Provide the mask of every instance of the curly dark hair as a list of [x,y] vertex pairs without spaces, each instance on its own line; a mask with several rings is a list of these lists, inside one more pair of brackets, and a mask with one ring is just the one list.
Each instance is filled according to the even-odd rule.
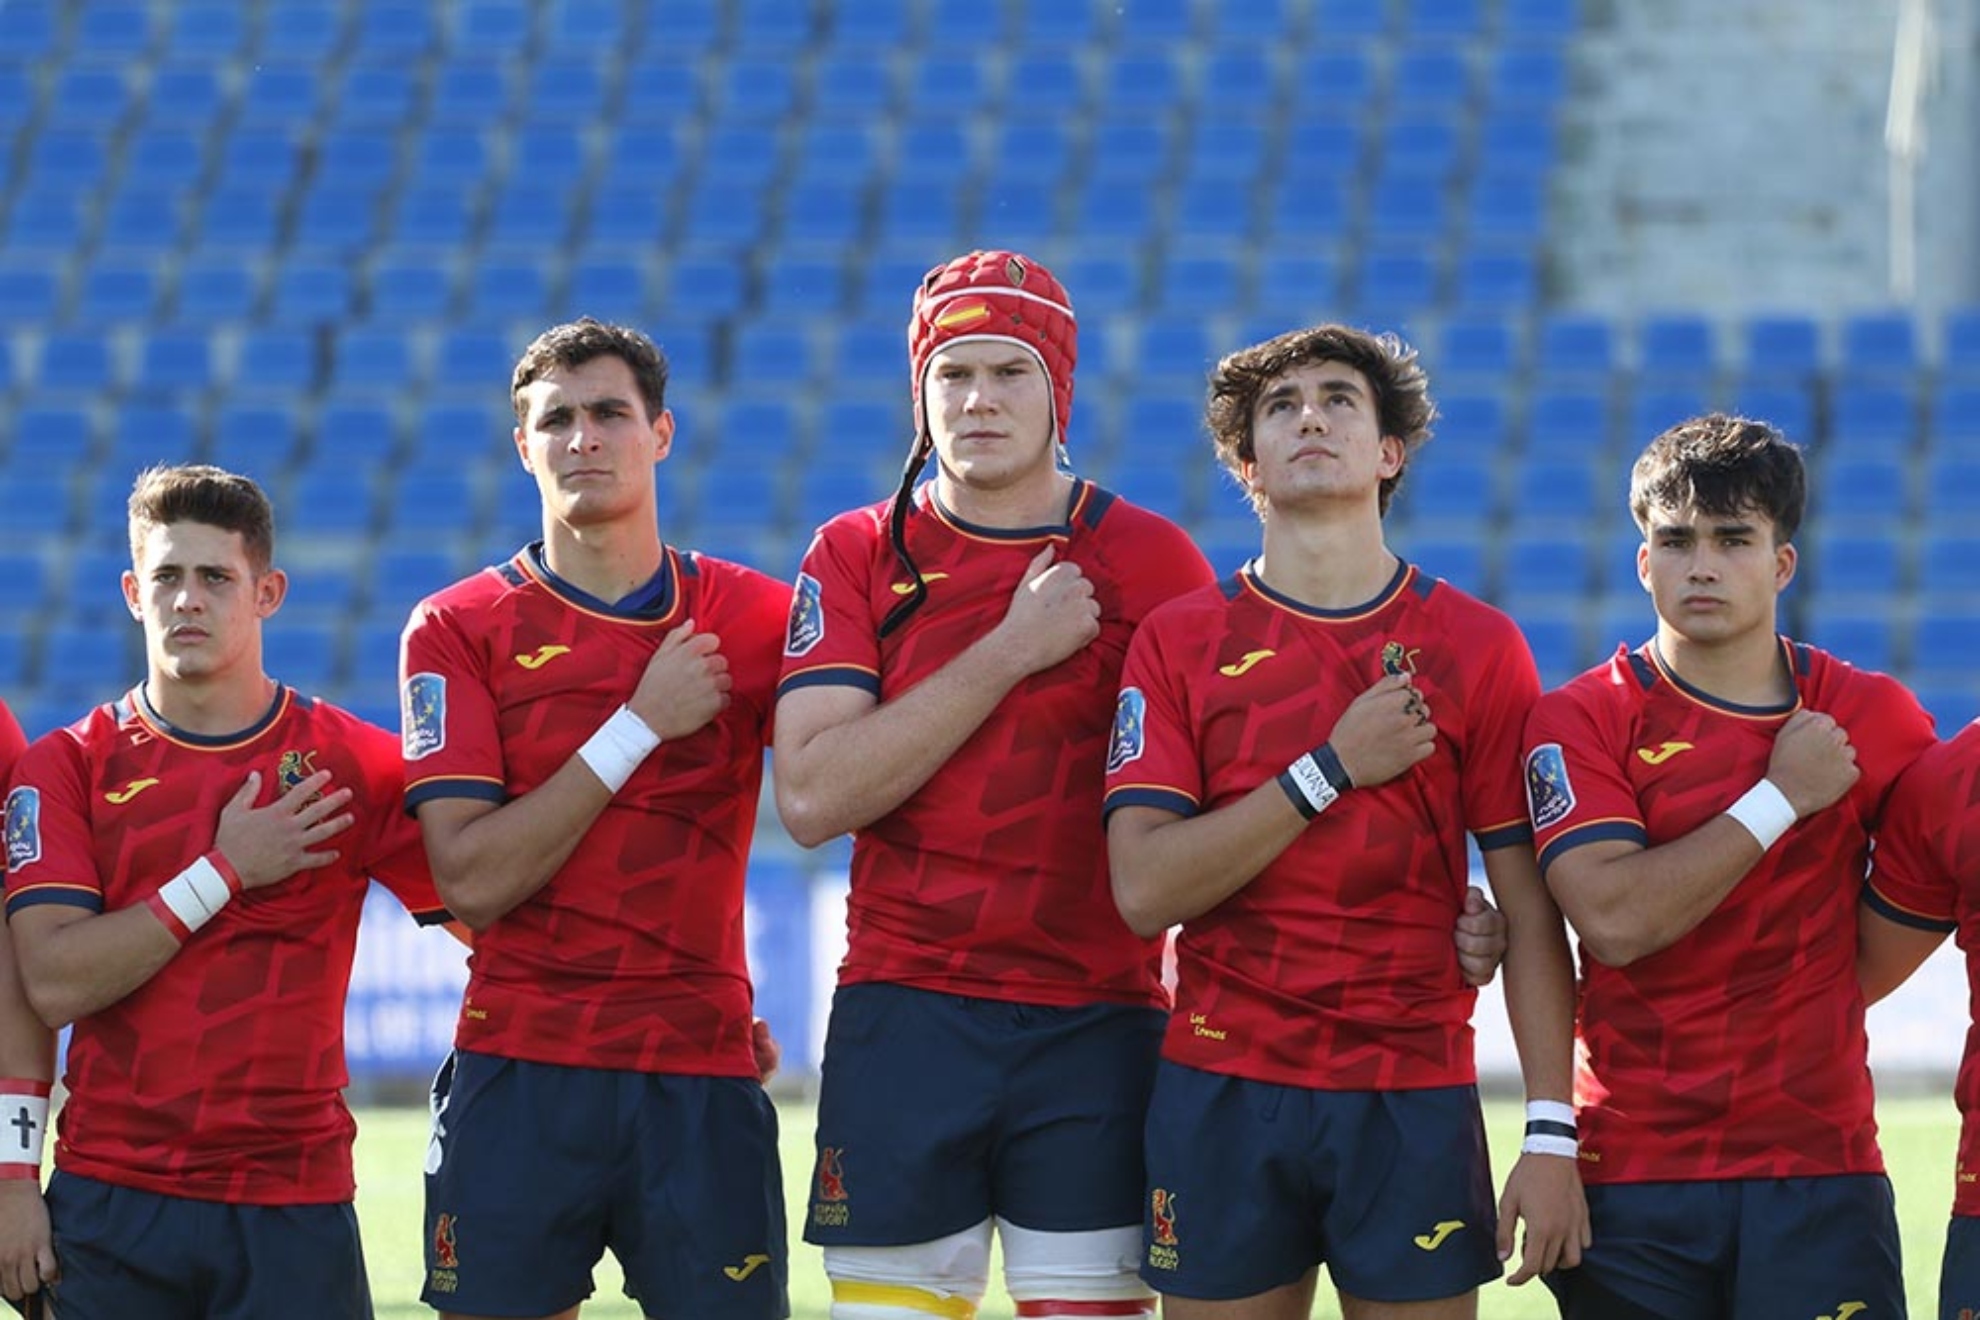
[[1804,516],[1806,497],[1806,475],[1801,450],[1767,422],[1715,412],[1683,421],[1656,436],[1633,465],[1629,497],[1631,513],[1639,528],[1647,534],[1652,508],[1684,508],[1695,504],[1702,512],[1723,517],[1750,511],[1763,513],[1772,521],[1776,545],[1792,540]]
[[[1229,354],[1219,361],[1210,381],[1205,422],[1221,463],[1241,481],[1243,465],[1254,460],[1253,413],[1268,383],[1298,367],[1314,362],[1339,361],[1359,371],[1373,389],[1381,434],[1402,440],[1405,466],[1380,484],[1379,509],[1385,515],[1411,455],[1431,437],[1431,424],[1438,412],[1428,392],[1428,380],[1414,348],[1392,333],[1374,333],[1338,324],[1327,324],[1291,331]],[[1250,496],[1255,510],[1264,513],[1263,496],[1254,491]]]
[[547,329],[529,345],[515,367],[512,379],[512,405],[519,421],[525,420],[524,389],[553,368],[574,368],[600,357],[617,356],[632,370],[650,419],[657,419],[664,410],[669,365],[663,352],[649,337],[635,329],[586,317]]

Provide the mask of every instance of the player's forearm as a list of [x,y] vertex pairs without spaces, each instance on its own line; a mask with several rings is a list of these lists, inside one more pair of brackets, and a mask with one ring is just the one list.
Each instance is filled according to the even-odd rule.
[[1542,884],[1530,848],[1520,846],[1490,850],[1483,857],[1496,900],[1507,921],[1507,951],[1504,963],[1506,1009],[1528,1099],[1570,1100],[1572,1089],[1575,988],[1572,956],[1561,914]]
[[14,917],[23,986],[29,1004],[45,1028],[55,1030],[119,1002],[158,973],[180,949],[181,941],[147,904],[73,919],[57,925],[36,922],[29,912]]
[[459,801],[422,803],[419,812],[435,886],[450,913],[471,930],[481,932],[542,889],[568,860],[586,833],[611,800],[611,792],[575,755],[544,784],[499,806],[468,805]]
[[1275,781],[1267,781],[1252,793],[1211,813],[1185,818],[1150,807],[1122,807],[1110,814],[1107,833],[1112,891],[1125,923],[1137,934],[1147,939],[1211,910],[1243,888],[1281,854],[1307,827],[1315,828],[1292,805]]
[[1547,873],[1548,888],[1589,954],[1606,965],[1618,968],[1675,944],[1713,913],[1763,854],[1752,834],[1728,816],[1713,817],[1686,836],[1650,849],[1598,844],[1575,849],[1557,860]]
[[0,934],[0,1076],[41,1081],[53,1081],[56,1035],[38,1015],[26,996],[13,953],[11,939]]
[[808,848],[863,827],[895,810],[922,788],[971,737],[1025,675],[985,637],[918,684],[844,722],[821,729],[799,742],[784,735],[781,714],[772,771],[780,818],[795,841]]

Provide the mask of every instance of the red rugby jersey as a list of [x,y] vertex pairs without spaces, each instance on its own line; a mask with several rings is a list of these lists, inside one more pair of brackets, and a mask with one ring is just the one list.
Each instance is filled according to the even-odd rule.
[[1030,561],[1048,544],[1091,579],[1100,608],[1101,634],[1074,656],[1019,683],[933,777],[894,811],[855,833],[843,984],[881,981],[991,999],[1057,1005],[1103,1002],[1162,1004],[1159,940],[1141,940],[1127,928],[1112,900],[1100,810],[1111,710],[1129,637],[1154,605],[1212,579],[1203,555],[1175,524],[1081,481],[1064,524],[1016,530],[977,528],[950,514],[924,485],[908,522],[908,546],[929,587],[926,603],[884,642],[877,636],[879,622],[901,600],[909,581],[888,543],[886,503],[847,512],[822,527],[805,556],[793,605],[780,691],[816,684],[851,685],[886,700],[941,668],[1000,623]]
[[1628,839],[1650,847],[1684,836],[1727,808],[1764,775],[1781,723],[1801,705],[1833,716],[1853,741],[1861,777],[1844,799],[1798,823],[1759,860],[1710,916],[1673,945],[1618,969],[1581,955],[1577,1095],[1584,1178],[1593,1183],[1803,1176],[1881,1171],[1855,956],[1858,905],[1872,834],[1897,775],[1933,740],[1932,721],[1902,684],[1783,638],[1781,648],[1798,696],[1785,708],[1751,708],[1722,703],[1687,685],[1661,664],[1652,645],[1628,650],[1543,697],[1528,726],[1526,778],[1543,871],[1568,849],[1601,839]]
[[212,847],[220,811],[252,770],[262,774],[261,806],[316,770],[332,770],[334,787],[351,787],[356,824],[336,838],[337,862],[235,897],[154,976],[120,1001],[75,1022],[67,1058],[68,1099],[60,1111],[55,1165],[70,1172],[155,1193],[244,1204],[348,1202],[354,1194],[343,1035],[345,999],[368,877],[377,876],[421,919],[444,920],[416,826],[399,810],[401,775],[396,738],[332,706],[283,689],[263,720],[233,736],[203,737],[176,730],[146,706],[140,689],[35,742],[21,760],[7,801],[8,912],[43,903],[69,904],[94,913],[137,906]]
[[756,817],[788,588],[752,569],[669,547],[655,604],[639,611],[619,610],[553,578],[532,548],[441,591],[414,609],[402,645],[402,706],[407,806],[455,796],[503,803],[550,779],[628,696],[666,634],[687,619],[718,637],[733,680],[730,705],[695,734],[662,743],[621,787],[558,872],[536,893],[477,936],[456,1041],[462,1049],[539,1062],[649,1072],[755,1077],[750,1038],[752,995],[745,958],[743,912],[745,866]]
[[1405,564],[1377,597],[1356,610],[1319,611],[1272,591],[1246,570],[1157,611],[1137,635],[1128,659],[1109,767],[1106,807],[1151,806],[1186,816],[1217,809],[1247,794],[1324,741],[1346,706],[1388,672],[1411,671],[1439,730],[1435,753],[1390,783],[1345,792],[1260,874],[1215,908],[1184,924],[1177,946],[1179,983],[1164,1056],[1186,1065],[1261,1081],[1329,1090],[1413,1089],[1469,1083],[1475,1079],[1471,1015],[1476,993],[1463,982],[1452,937],[1468,884],[1467,830],[1487,849],[1528,844],[1518,760],[1521,725],[1539,690],[1535,667],[1523,638],[1507,616]]

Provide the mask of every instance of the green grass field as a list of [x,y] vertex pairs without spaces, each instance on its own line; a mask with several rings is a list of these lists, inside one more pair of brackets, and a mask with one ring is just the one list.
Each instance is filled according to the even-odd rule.
[[[427,1115],[415,1109],[361,1110],[357,1157],[360,1214],[380,1319],[432,1316],[417,1300],[421,1279],[420,1178],[427,1133]],[[1957,1118],[1948,1094],[1936,1091],[1927,1094],[1887,1096],[1880,1106],[1883,1143],[1898,1195],[1912,1315],[1922,1317],[1934,1314],[1937,1270],[1951,1198]],[[809,1171],[812,1109],[794,1101],[780,1106],[788,1206],[802,1206]],[[825,1320],[829,1298],[817,1251],[797,1241],[793,1232],[791,1297],[794,1320]],[[1557,1314],[1549,1296],[1536,1282],[1515,1290],[1498,1283],[1484,1290],[1480,1310],[1482,1320],[1551,1320]],[[597,1272],[597,1294],[583,1311],[588,1320],[637,1320],[639,1312],[622,1296],[617,1269],[608,1257]],[[1495,1172],[1503,1174],[1517,1145],[1522,1119],[1516,1102],[1496,1101],[1487,1105],[1487,1120],[1494,1139]],[[995,1282],[981,1312],[983,1320],[1011,1320],[1011,1307]],[[1338,1311],[1324,1285],[1316,1316],[1338,1317]]]

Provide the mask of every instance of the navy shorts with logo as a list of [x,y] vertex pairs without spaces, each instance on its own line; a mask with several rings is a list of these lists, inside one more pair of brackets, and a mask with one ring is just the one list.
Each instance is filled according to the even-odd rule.
[[273,1315],[304,1320],[370,1320],[373,1312],[355,1211],[350,1203],[265,1206],[196,1200],[137,1190],[56,1170],[45,1193],[62,1279],[47,1290],[56,1314],[66,1317],[143,1317],[147,1320],[262,1320]]
[[804,1240],[824,1246],[908,1245],[947,1236],[995,1216],[1029,1230],[1075,1232],[1132,1225],[1140,1219],[1142,1125],[1166,1016],[1156,1009],[1116,1005],[1053,1007],[997,1001],[878,983],[843,986],[835,994],[824,1052],[814,1168]]
[[1586,1188],[1593,1239],[1578,1268],[1546,1276],[1559,1301],[1564,1320],[1634,1320],[1681,1315],[1692,1320],[1743,1320],[1757,1316],[1904,1317],[1906,1305],[1893,1194],[1887,1177],[1876,1174],[1787,1178],[1591,1185]]
[[1474,1086],[1398,1091],[1328,1091],[1264,1083],[1164,1062],[1160,1067],[1147,1128],[1148,1179],[1142,1278],[1160,1293],[1205,1300],[1245,1299],[1293,1283],[1324,1262],[1338,1290],[1364,1300],[1399,1303],[1460,1296],[1502,1273],[1496,1250],[1496,1210],[1479,1098]]
[[568,1067],[455,1051],[434,1081],[435,1131],[427,1154],[424,1301],[438,1310],[493,1316],[538,1316],[562,1311],[592,1294],[592,1268],[608,1248],[623,1266],[627,1289],[647,1315],[665,1320],[780,1320],[787,1315],[787,1245],[774,1109],[758,1081]]

